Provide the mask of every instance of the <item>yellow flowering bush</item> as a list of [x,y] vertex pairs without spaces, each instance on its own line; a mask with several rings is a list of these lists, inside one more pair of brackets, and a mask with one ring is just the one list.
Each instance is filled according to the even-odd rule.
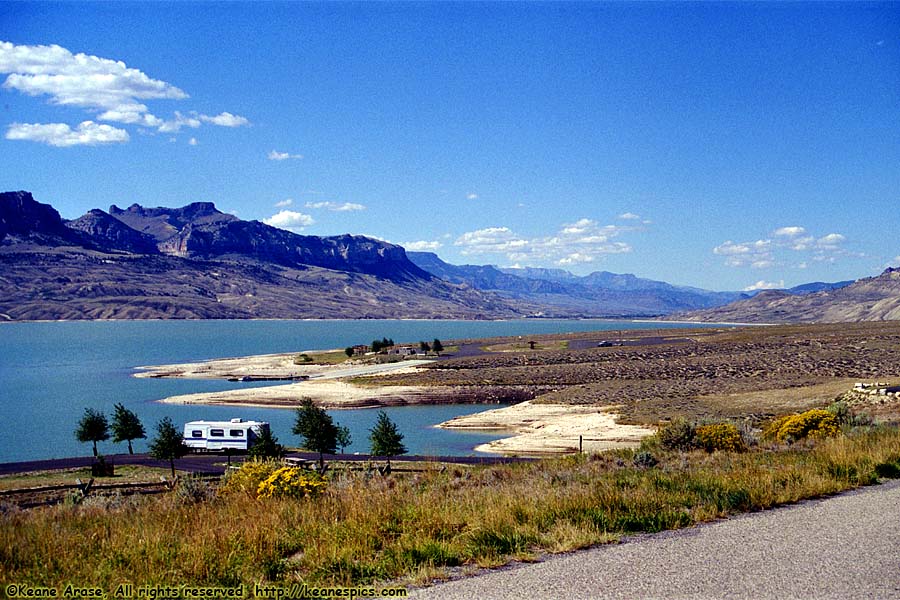
[[695,427],[694,444],[708,452],[718,451],[742,451],[746,449],[745,445],[740,432],[734,424],[730,423],[716,423]]
[[246,462],[236,471],[227,474],[224,485],[220,489],[220,494],[228,494],[238,492],[245,493],[250,495],[256,497],[261,483],[266,480],[276,471],[281,467],[281,463],[270,460],[251,460]]
[[830,412],[820,409],[813,409],[803,413],[788,415],[772,422],[766,429],[767,436],[782,442],[792,442],[807,438],[821,438],[837,436],[840,432],[840,426],[837,417]]
[[295,467],[283,467],[273,472],[267,479],[260,483],[257,489],[257,496],[261,498],[284,497],[298,498],[313,497],[325,490],[326,483],[321,476],[313,472]]

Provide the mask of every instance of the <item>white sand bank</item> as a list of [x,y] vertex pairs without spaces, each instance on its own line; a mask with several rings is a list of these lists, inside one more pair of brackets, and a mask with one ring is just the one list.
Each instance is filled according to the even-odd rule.
[[636,447],[643,437],[656,433],[653,429],[640,426],[617,424],[613,407],[580,406],[524,402],[513,406],[455,418],[438,425],[447,428],[481,430],[499,430],[511,432],[513,436],[477,446],[475,450],[508,455],[543,455],[576,452],[579,447],[579,436],[583,436],[583,449],[587,452],[623,447]]

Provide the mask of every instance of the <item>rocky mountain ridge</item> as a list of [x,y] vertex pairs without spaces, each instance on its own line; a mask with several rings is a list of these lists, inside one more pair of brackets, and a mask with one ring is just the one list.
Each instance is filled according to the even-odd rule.
[[524,316],[520,309],[500,298],[439,280],[408,261],[403,247],[360,236],[302,236],[255,221],[245,221],[218,211],[212,203],[193,203],[179,209],[132,207],[123,210],[113,206],[109,213],[96,208],[78,219],[66,222],[52,206],[36,202],[29,192],[0,193],[0,314],[4,319],[165,318],[507,318]]

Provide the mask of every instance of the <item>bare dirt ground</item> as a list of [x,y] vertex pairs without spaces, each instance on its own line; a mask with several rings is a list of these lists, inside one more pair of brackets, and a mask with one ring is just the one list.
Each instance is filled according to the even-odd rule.
[[[490,411],[471,421],[460,420],[444,425],[449,427],[503,429],[516,437],[480,449],[506,453],[568,452],[577,447],[579,434],[592,446],[633,445],[661,422],[680,416],[695,420],[747,419],[756,424],[770,417],[828,404],[859,381],[900,381],[900,322],[604,332],[455,341],[461,355],[387,373],[323,365],[307,366],[290,365],[289,354],[153,368],[151,376],[205,377],[242,374],[256,376],[309,374],[311,380],[286,385],[177,397],[167,401],[292,407],[308,396],[327,408],[341,408],[418,403],[485,402],[530,403],[510,411]],[[880,397],[868,405],[853,406],[884,420],[900,420],[900,401]],[[600,340],[615,342],[613,346],[597,347]]]

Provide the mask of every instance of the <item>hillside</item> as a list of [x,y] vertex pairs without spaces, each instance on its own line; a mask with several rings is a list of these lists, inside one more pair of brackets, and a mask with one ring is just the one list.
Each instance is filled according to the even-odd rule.
[[890,320],[900,320],[900,269],[889,268],[879,276],[861,279],[847,286],[799,295],[793,295],[783,291],[774,290],[761,292],[751,298],[713,309],[670,315],[671,319],[679,320],[717,322],[775,323],[850,322]]
[[35,201],[29,192],[0,193],[0,318],[10,320],[196,318],[511,318],[523,315],[515,306],[493,295],[439,280],[408,261],[404,248],[362,236],[306,237],[253,221],[244,221],[218,211],[212,203],[195,203],[176,209],[132,206],[125,210],[112,206],[109,213],[96,209],[73,221],[64,221],[53,207]]

